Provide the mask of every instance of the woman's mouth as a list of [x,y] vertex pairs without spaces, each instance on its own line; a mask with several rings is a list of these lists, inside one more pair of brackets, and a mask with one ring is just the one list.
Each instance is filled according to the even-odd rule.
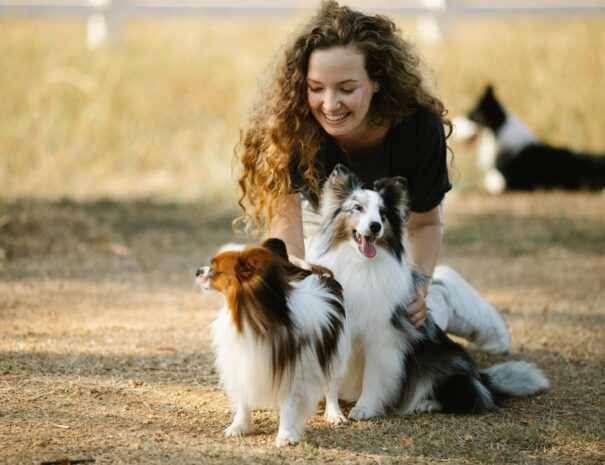
[[326,121],[331,124],[336,124],[340,123],[348,117],[351,113],[349,112],[344,112],[342,113],[334,114],[330,114],[322,113]]

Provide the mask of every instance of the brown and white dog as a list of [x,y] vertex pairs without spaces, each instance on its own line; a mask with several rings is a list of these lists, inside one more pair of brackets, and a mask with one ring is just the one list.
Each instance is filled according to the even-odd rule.
[[289,262],[285,244],[280,239],[269,239],[260,245],[237,250],[228,250],[214,257],[210,265],[197,270],[197,280],[203,289],[220,291],[225,297],[225,305],[212,325],[213,343],[221,384],[232,402],[235,412],[233,422],[224,432],[229,436],[240,436],[251,432],[251,410],[259,408],[278,408],[280,412],[280,424],[275,446],[283,446],[297,443],[306,418],[313,414],[322,395],[326,395],[325,419],[331,423],[338,424],[347,422],[338,405],[337,393],[338,383],[346,368],[350,352],[341,287],[328,270],[316,266],[310,271],[296,267]]

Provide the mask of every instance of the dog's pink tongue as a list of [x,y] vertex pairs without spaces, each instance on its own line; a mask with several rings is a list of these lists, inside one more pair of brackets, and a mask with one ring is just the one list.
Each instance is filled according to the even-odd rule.
[[374,246],[373,242],[370,238],[366,236],[362,236],[361,239],[361,251],[365,256],[369,258],[373,258],[376,254],[376,250]]

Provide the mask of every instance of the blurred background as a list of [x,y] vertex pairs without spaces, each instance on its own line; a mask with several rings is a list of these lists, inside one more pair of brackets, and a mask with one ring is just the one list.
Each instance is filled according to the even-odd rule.
[[[5,199],[29,197],[51,199],[68,198],[79,200],[135,198],[234,202],[236,193],[232,172],[233,149],[239,129],[266,65],[286,36],[312,13],[318,1],[113,0],[0,0],[0,196]],[[405,36],[416,43],[438,92],[453,116],[470,110],[488,82],[494,85],[500,99],[531,128],[540,139],[575,149],[605,153],[605,1],[533,0],[530,5],[521,0],[404,0],[358,1],[340,2],[366,11],[385,13],[394,18]],[[474,151],[452,143],[459,174],[454,188],[463,191],[480,189],[480,180],[474,164]]]

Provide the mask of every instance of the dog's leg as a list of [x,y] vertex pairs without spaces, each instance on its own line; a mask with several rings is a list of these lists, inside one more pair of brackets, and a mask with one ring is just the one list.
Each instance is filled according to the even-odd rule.
[[396,412],[400,415],[405,416],[410,415],[416,413],[428,413],[435,412],[441,410],[441,405],[436,401],[425,399],[415,404],[413,409],[409,408]]
[[245,435],[250,433],[252,429],[251,416],[251,412],[249,407],[244,402],[240,401],[237,406],[235,415],[232,424],[224,430],[225,435],[232,437],[237,437]]
[[327,422],[336,425],[348,424],[349,422],[342,412],[338,402],[338,382],[332,381],[326,388],[325,394],[326,402],[325,412],[324,417]]
[[301,430],[305,420],[304,415],[306,401],[301,391],[293,389],[283,402],[280,409],[280,421],[278,433],[274,443],[276,447],[281,447],[298,443],[299,437],[299,431]]
[[355,406],[349,414],[349,418],[355,420],[367,420],[384,413],[386,406],[395,400],[401,384],[402,356],[400,348],[396,343],[367,343],[366,348],[365,366],[364,371],[362,393]]
[[430,383],[418,383],[409,388],[411,392],[402,406],[396,413],[399,415],[407,416],[416,413],[421,413],[438,411],[442,408],[439,402],[431,399],[432,387]]

